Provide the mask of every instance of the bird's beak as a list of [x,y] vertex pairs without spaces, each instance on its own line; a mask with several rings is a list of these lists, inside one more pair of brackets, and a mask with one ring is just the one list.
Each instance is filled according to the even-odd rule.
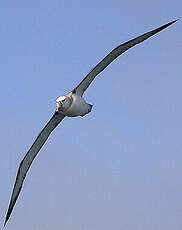
[[60,106],[61,105],[62,105],[61,101],[57,101],[56,104]]
[[57,107],[56,111],[59,112],[59,111],[62,106],[62,105],[61,101],[57,101],[59,102],[56,102]]

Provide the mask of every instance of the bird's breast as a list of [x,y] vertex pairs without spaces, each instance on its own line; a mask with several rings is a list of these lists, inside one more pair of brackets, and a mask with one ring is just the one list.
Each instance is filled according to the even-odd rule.
[[83,116],[84,115],[90,112],[90,105],[88,105],[82,97],[78,95],[74,94],[72,94],[72,103],[70,107],[64,114],[69,117]]

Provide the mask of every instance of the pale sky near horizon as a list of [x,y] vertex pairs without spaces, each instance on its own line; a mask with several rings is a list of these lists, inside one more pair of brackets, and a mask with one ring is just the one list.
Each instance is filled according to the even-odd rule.
[[21,160],[38,134],[53,114],[56,106],[55,102],[56,98],[72,90],[95,65],[116,46],[135,37],[178,18],[178,22],[146,41],[131,49],[121,56],[96,78],[85,94],[86,101],[94,105],[92,112],[83,118],[66,118],[53,133],[33,163],[11,216],[5,228],[16,230],[39,230],[43,229],[80,230],[181,230],[182,224],[182,121],[182,38],[181,1],[130,1],[113,0],[109,1],[64,1],[52,0],[11,1],[7,0],[0,3],[1,50],[0,54],[1,66],[0,70],[1,82],[0,86],[1,98],[1,130],[0,179],[1,183],[0,196],[0,227],[3,225],[17,171]]

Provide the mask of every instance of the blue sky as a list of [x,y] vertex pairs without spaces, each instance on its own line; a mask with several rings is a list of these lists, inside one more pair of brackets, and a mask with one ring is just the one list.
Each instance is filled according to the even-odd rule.
[[[114,62],[96,79],[85,94],[87,102],[94,105],[92,112],[83,118],[66,118],[52,134],[48,141],[37,157],[28,174],[18,201],[6,228],[15,230],[26,229],[102,230],[123,230],[160,230],[180,230],[182,225],[182,185],[181,181],[182,145],[181,139],[182,135],[182,97],[181,60],[182,48],[181,43],[182,33],[180,21],[148,40],[125,53]],[[82,79],[94,65],[116,46],[143,33],[162,25],[181,16],[181,9],[182,5],[180,1],[145,1],[141,0],[137,1],[66,1],[7,1],[1,2],[0,7],[1,50],[0,54],[1,66],[0,70],[1,82],[0,88],[1,92],[1,142],[0,179],[1,183],[0,196],[0,218],[2,226],[4,220],[18,167],[21,160],[39,132],[50,118],[55,110],[55,99],[73,89]]]

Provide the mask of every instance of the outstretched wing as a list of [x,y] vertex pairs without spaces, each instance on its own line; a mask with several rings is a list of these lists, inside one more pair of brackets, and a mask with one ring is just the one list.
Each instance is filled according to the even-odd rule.
[[63,119],[65,116],[56,112],[54,114],[47,124],[40,133],[23,159],[20,164],[16,178],[10,202],[6,217],[4,225],[5,225],[8,220],[10,216],[17,199],[22,187],[23,183],[23,182],[30,167],[34,159],[48,138],[51,133]]
[[119,56],[127,50],[136,45],[140,43],[157,33],[166,28],[177,21],[178,20],[175,20],[158,28],[146,33],[120,45],[114,49],[101,61],[93,68],[81,82],[73,91],[80,95],[82,95],[89,86],[96,76],[101,72],[113,61]]

